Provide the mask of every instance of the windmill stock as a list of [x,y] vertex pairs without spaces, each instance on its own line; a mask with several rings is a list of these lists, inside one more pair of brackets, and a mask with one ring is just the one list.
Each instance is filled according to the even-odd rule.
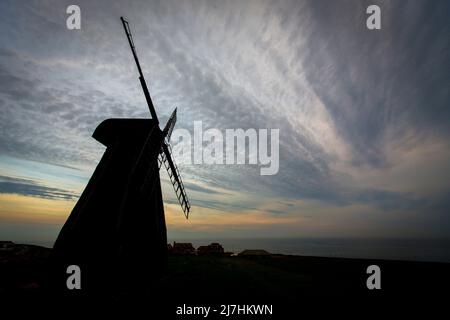
[[167,236],[159,170],[164,164],[184,214],[188,218],[191,209],[179,171],[173,159],[169,142],[177,118],[175,109],[162,131],[159,126],[159,121],[139,62],[128,22],[121,16],[122,23],[139,73],[139,78],[150,113],[151,119],[106,119],[93,132],[93,138],[107,147],[101,160],[59,234],[52,251],[52,285],[66,291],[67,266],[72,265],[79,265],[82,275],[82,288],[89,292],[105,292],[117,287],[121,290],[141,288],[146,279],[150,282],[164,274],[167,268]]

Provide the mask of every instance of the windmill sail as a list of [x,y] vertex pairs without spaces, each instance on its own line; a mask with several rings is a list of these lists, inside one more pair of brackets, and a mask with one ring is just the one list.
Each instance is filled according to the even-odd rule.
[[171,182],[173,186],[178,200],[184,213],[186,218],[188,219],[190,210],[190,204],[186,194],[184,186],[179,173],[178,168],[175,163],[172,156],[172,151],[169,143],[172,132],[176,123],[177,117],[177,109],[175,108],[168,121],[163,131],[166,141],[162,145],[162,152],[159,158],[159,166],[160,168],[163,162],[168,174]]
[[170,140],[171,135],[177,120],[177,108],[175,108],[175,109],[171,115],[163,131],[163,133],[167,141],[169,142]]
[[158,123],[159,123],[157,115],[146,83],[137,55],[132,36],[128,21],[121,17],[121,19],[127,38],[134,58],[138,69],[139,74],[139,78],[147,103],[148,106],[152,117],[158,125]]
[[185,215],[186,219],[188,219],[190,210],[190,204],[185,191],[184,185],[182,181],[179,173],[178,168],[174,162],[171,155],[172,153],[170,145],[166,144],[163,144],[163,152],[161,155],[162,162],[166,168],[171,182],[173,186],[178,200]]

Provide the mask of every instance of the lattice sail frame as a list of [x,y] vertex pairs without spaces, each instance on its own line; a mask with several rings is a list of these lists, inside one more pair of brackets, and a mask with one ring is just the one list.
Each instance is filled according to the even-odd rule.
[[170,145],[164,143],[163,151],[158,158],[159,166],[160,168],[163,163],[168,173],[169,178],[174,189],[179,203],[182,209],[186,219],[188,219],[191,206],[187,197],[186,191],[183,183],[177,166],[173,160],[172,154],[172,150]]

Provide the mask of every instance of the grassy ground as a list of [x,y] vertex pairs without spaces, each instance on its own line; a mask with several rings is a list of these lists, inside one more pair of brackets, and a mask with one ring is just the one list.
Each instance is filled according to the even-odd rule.
[[[169,274],[160,283],[160,289],[170,293],[173,298],[181,301],[189,297],[197,301],[216,301],[247,299],[252,298],[259,301],[263,299],[267,300],[296,301],[306,296],[341,296],[405,295],[414,296],[439,294],[446,289],[450,283],[449,276],[449,264],[397,261],[328,258],[274,255],[248,258],[238,257],[191,256],[170,256],[169,261]],[[366,281],[369,276],[366,272],[368,265],[377,264],[381,269],[381,277],[382,291],[367,290]]]
[[306,274],[284,263],[280,264],[277,258],[257,258],[249,259],[237,257],[191,256],[170,256],[169,261],[169,275],[161,281],[161,286],[172,292],[176,292],[179,298],[195,295],[195,300],[221,300],[225,297],[237,299],[252,297],[259,299],[273,296],[282,297],[287,300],[300,290],[310,290],[312,286],[312,279],[311,274]]
[[[142,275],[142,283],[138,282],[139,291],[122,294],[113,293],[114,289],[93,295],[82,292],[64,294],[42,290],[42,279],[47,267],[46,263],[50,250],[34,246],[18,246],[17,250],[0,252],[0,298],[13,297],[13,301],[24,303],[24,297],[30,297],[27,302],[38,301],[45,306],[49,300],[55,305],[71,308],[76,305],[81,311],[86,306],[109,311],[121,308],[132,310],[140,308],[164,315],[163,319],[176,316],[175,310],[184,304],[194,306],[207,305],[219,307],[223,304],[264,304],[273,305],[277,313],[291,314],[311,304],[316,304],[313,308],[330,305],[330,301],[340,301],[339,305],[353,307],[356,301],[366,300],[370,303],[388,300],[396,302],[400,299],[410,301],[441,300],[448,296],[447,291],[450,286],[450,264],[417,262],[331,258],[274,255],[270,256],[248,257],[188,256],[169,256],[168,273],[153,285],[149,285],[152,274]],[[377,264],[381,269],[381,290],[368,290],[366,286],[367,266]],[[408,302],[409,310],[417,305]]]

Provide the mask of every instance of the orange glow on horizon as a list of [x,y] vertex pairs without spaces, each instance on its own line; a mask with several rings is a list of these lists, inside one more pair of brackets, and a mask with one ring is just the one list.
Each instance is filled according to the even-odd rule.
[[59,224],[64,223],[75,204],[75,201],[48,199],[12,194],[0,194],[0,219],[4,221],[19,222],[29,222],[55,224]]
[[272,225],[289,225],[301,223],[302,218],[298,216],[287,215],[283,216],[274,216],[265,212],[263,208],[256,210],[255,209],[236,212],[227,212],[208,208],[198,207],[192,207],[194,216],[191,215],[190,220],[186,220],[178,204],[165,205],[166,225],[170,228],[175,227],[184,229],[188,229],[198,231],[205,231],[217,229],[226,229],[229,227],[256,227]]

